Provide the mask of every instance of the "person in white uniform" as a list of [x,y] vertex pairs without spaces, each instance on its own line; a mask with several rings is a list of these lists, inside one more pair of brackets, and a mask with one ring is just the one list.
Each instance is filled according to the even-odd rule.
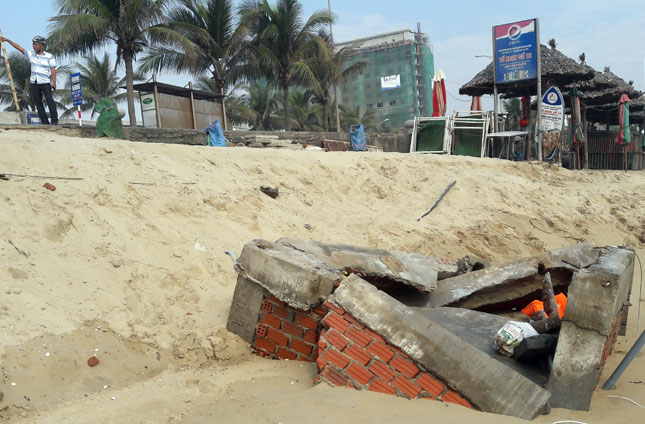
[[56,61],[52,54],[45,51],[45,38],[41,36],[35,36],[32,41],[33,51],[27,51],[20,45],[2,36],[2,41],[6,41],[23,54],[27,56],[31,64],[30,86],[31,102],[36,105],[41,123],[47,125],[50,123],[45,110],[42,99],[44,94],[51,118],[51,125],[58,125],[58,115],[55,103],[52,96],[52,91],[56,89]]

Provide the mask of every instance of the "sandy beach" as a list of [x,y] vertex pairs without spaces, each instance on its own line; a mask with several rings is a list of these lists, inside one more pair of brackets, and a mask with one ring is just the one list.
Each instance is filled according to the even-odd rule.
[[[208,423],[311,423],[390,422],[513,423],[521,420],[473,411],[455,405],[426,400],[413,401],[372,393],[312,384],[316,364],[261,359],[252,355],[249,346],[224,328],[237,276],[227,250],[239,252],[249,240],[294,237],[406,251],[455,260],[469,253],[499,263],[588,240],[599,246],[628,245],[645,260],[645,171],[572,171],[544,164],[449,156],[201,147],[66,137],[59,132],[0,130],[0,173],[22,175],[0,180],[0,276],[0,356],[1,380],[0,421],[33,423]],[[533,422],[544,424],[569,419],[587,423],[645,423],[645,411],[619,395],[645,405],[645,350],[636,358],[613,391],[596,390],[589,413],[557,409]],[[639,315],[641,272],[636,262],[627,337],[620,337],[600,380],[604,382],[645,327],[645,313]],[[454,179],[456,185],[429,217],[416,221]],[[273,200],[258,189],[263,185],[279,187],[280,196]],[[101,362],[90,368],[85,361],[95,354]],[[55,192],[42,187],[45,182],[56,186]]]

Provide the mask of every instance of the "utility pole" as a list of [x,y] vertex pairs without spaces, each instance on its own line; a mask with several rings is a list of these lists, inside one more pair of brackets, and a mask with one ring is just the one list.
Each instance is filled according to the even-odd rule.
[[[339,135],[341,131],[340,123],[339,108],[338,100],[337,87],[335,82],[333,86],[334,90],[334,99],[336,119],[336,131]],[[330,21],[330,36],[332,47],[335,48],[334,44],[333,35],[332,23]],[[331,5],[331,0],[328,0],[328,9],[330,17],[332,16]]]

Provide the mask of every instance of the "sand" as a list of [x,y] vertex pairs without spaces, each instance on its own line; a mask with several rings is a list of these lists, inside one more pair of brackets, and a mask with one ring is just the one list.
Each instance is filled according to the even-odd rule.
[[[46,423],[251,422],[257,423],[450,422],[511,423],[518,419],[487,414],[428,400],[411,401],[379,394],[311,385],[316,368],[311,364],[260,359],[251,355],[249,346],[224,329],[236,278],[227,249],[239,254],[247,240],[297,237],[407,251],[455,259],[470,253],[498,263],[587,240],[600,245],[631,245],[645,259],[645,173],[612,171],[574,172],[553,166],[484,159],[386,153],[362,153],[181,146],[66,137],[60,133],[19,130],[0,130],[0,173],[46,176],[51,178],[15,177],[0,181],[0,277],[0,366],[2,370],[0,420]],[[594,423],[644,422],[645,410],[612,395],[628,397],[645,406],[645,352],[641,352],[612,392],[596,391],[590,412],[555,411],[534,421],[543,424],[565,419]],[[620,337],[601,379],[605,380],[637,337],[640,274],[637,265],[627,337]],[[435,210],[420,222],[416,220],[454,179],[458,183]],[[278,186],[281,195],[273,200],[258,190],[261,185]],[[94,354],[101,360],[93,369],[85,362]],[[42,188],[45,182],[55,185],[55,192]],[[644,313],[639,328],[645,328]]]

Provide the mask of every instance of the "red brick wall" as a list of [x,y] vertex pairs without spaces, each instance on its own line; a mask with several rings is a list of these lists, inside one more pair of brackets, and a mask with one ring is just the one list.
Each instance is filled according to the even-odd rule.
[[316,382],[324,381],[334,386],[346,386],[410,398],[427,398],[454,403],[472,408],[471,404],[458,393],[448,388],[446,384],[428,372],[398,348],[388,343],[379,335],[362,324],[338,306],[325,302],[324,306],[330,310],[323,320],[324,328],[320,334],[317,364],[319,373]]
[[597,376],[596,383],[597,385],[599,380],[606,361],[609,356],[612,352],[617,338],[617,334],[622,325],[624,309],[619,312],[616,322],[612,331],[606,340],[598,369],[599,369]]
[[320,322],[328,310],[320,306],[307,311],[302,311],[291,307],[275,297],[271,296],[264,299],[262,304],[253,347],[255,353],[261,356],[278,359],[300,360],[314,362],[318,356],[318,340],[321,326]]

